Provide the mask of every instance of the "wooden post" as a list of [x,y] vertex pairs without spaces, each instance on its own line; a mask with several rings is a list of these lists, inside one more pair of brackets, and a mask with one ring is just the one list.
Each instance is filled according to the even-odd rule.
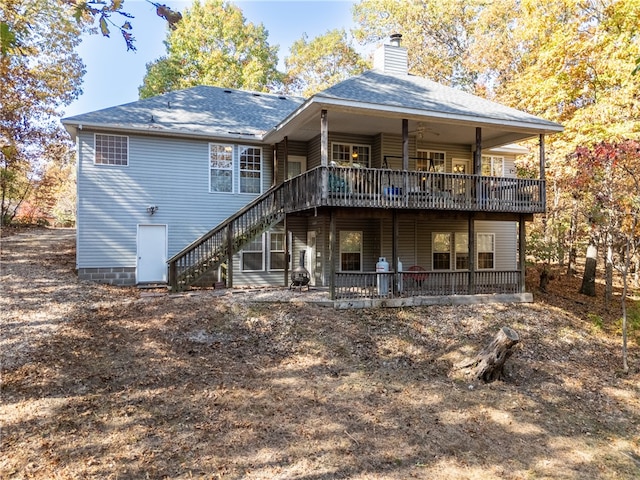
[[[394,209],[392,215],[393,230],[392,233],[392,258],[389,263],[391,267],[390,269],[396,272],[396,277],[399,273],[397,271],[398,250],[399,228],[399,224],[398,213],[396,209]],[[398,285],[397,280],[393,285]]]
[[475,227],[474,214],[469,212],[468,221],[468,243],[469,283],[469,289],[468,293],[471,295],[474,295],[476,291],[475,277],[476,269],[476,252],[475,231]]
[[519,285],[519,289],[520,293],[524,293],[526,290],[526,225],[523,214],[520,214],[519,219],[519,268],[520,272]]
[[233,229],[232,222],[229,222],[227,229],[227,288],[233,288],[233,253],[234,255],[233,246]]
[[[540,162],[540,180],[546,180],[546,163],[545,140],[545,135],[540,133],[539,140],[539,144],[540,152],[539,150]],[[540,193],[540,199],[544,208],[546,209],[546,182],[543,182]]]
[[285,182],[288,178],[288,171],[289,151],[288,136],[284,136],[284,168],[283,179]]
[[482,171],[482,131],[481,127],[476,127],[476,138],[473,173],[476,175],[481,175]]
[[[402,119],[402,159],[403,171],[406,172],[409,170],[409,148],[408,119]],[[402,193],[405,205],[407,204],[409,195],[408,190],[408,175],[404,174],[403,177]]]
[[323,200],[328,199],[328,173],[327,168],[329,164],[328,158],[329,158],[328,124],[328,117],[327,110],[323,109],[321,112],[321,165],[323,167],[321,174],[321,196]]
[[290,254],[289,247],[288,234],[287,227],[288,229],[287,220],[288,218],[286,212],[283,220],[284,226],[284,255],[285,259],[284,274],[284,286],[289,286],[289,274]]
[[330,215],[329,247],[329,273],[330,277],[329,281],[330,293],[330,299],[333,300],[335,299],[335,292],[336,284],[335,286],[336,260],[336,227],[335,210],[331,208]]

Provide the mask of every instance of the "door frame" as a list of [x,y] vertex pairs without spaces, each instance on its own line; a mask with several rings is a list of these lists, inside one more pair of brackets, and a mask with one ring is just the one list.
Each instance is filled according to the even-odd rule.
[[[145,283],[152,283],[156,282],[161,283],[166,283],[168,280],[168,267],[165,266],[168,259],[168,224],[159,224],[143,223],[137,225],[136,244],[136,284]],[[163,277],[162,279],[154,280],[148,280],[140,281],[139,277],[140,267],[140,261],[141,257],[140,252],[141,245],[140,240],[140,232],[143,227],[164,227],[164,259],[165,267]]]

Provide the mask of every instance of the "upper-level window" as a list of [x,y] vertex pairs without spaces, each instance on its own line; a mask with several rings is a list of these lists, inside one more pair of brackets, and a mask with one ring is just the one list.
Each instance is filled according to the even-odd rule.
[[261,193],[262,179],[262,149],[259,147],[239,146],[240,168],[240,193]]
[[349,167],[354,166],[368,168],[370,164],[370,146],[364,145],[341,143],[332,143],[331,150],[331,161],[340,166]]
[[439,151],[417,150],[416,170],[421,171],[429,171],[441,173],[445,173],[445,152]]
[[95,164],[107,165],[128,166],[128,137],[126,136],[99,134],[95,134],[94,142],[95,146]]
[[504,164],[504,157],[492,156],[486,156],[482,155],[482,176],[496,176],[500,177],[503,176]]
[[210,192],[233,192],[233,146],[225,144],[209,144],[210,156]]

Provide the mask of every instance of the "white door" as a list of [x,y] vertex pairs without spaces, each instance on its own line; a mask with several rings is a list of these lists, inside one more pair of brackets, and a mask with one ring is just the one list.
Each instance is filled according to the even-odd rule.
[[302,156],[289,156],[287,163],[287,172],[286,179],[289,179],[302,173],[306,170],[306,157]]
[[137,253],[137,271],[136,273],[137,283],[167,282],[167,225],[139,225],[138,230]]
[[307,268],[309,272],[311,280],[310,281],[310,285],[315,286],[316,284],[316,266],[317,262],[316,253],[316,231],[307,231],[307,255],[306,253],[307,260]]

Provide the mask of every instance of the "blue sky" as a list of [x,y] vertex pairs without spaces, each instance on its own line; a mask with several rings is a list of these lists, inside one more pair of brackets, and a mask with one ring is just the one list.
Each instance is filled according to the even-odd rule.
[[[78,50],[86,67],[81,97],[65,109],[65,116],[71,116],[138,100],[138,89],[146,72],[146,64],[166,53],[163,42],[166,36],[166,22],[156,15],[155,7],[143,0],[125,0],[123,9],[136,17],[131,20],[137,52],[127,51],[119,32],[113,29],[110,39],[97,35],[85,35]],[[318,1],[296,0],[263,1],[257,0],[237,0],[233,2],[242,10],[248,22],[263,23],[268,31],[269,45],[279,45],[278,57],[281,63],[288,54],[290,45],[306,33],[310,39],[336,28],[350,29],[353,25],[351,10],[354,0],[330,0]],[[182,11],[192,2],[183,0],[154,0],[158,3],[167,5],[174,10]],[[115,23],[122,23],[119,18],[114,17]]]

